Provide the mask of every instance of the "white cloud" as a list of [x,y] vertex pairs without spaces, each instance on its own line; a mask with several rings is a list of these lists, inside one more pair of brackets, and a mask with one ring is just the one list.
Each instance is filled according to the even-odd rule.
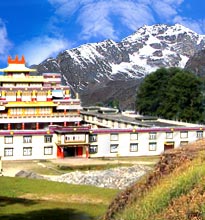
[[174,18],[174,22],[177,23],[179,23],[192,30],[199,34],[203,34],[205,31],[205,19],[203,20],[204,19],[200,20],[194,20],[189,18],[177,16]]
[[69,46],[69,44],[66,40],[62,39],[52,38],[47,36],[43,36],[43,37],[34,38],[29,41],[26,42],[18,48],[19,55],[23,52],[26,58],[26,61],[29,65],[34,64],[38,64],[47,58],[53,56],[57,55],[56,54],[64,49]]
[[85,6],[81,9],[81,12],[77,20],[81,25],[82,26],[82,30],[81,35],[83,39],[88,39],[91,37],[101,36],[114,39],[116,38],[114,31],[113,23],[109,20],[108,16],[109,10],[109,4],[102,2],[100,2],[96,4],[95,3],[89,4]]
[[159,20],[160,20],[164,23],[174,24],[177,23],[181,24],[190,29],[198,33],[199,34],[201,34],[205,32],[205,20],[201,19],[197,20],[191,19],[193,18],[185,17],[186,16],[180,14],[183,10],[182,3],[186,2],[183,0],[150,0],[140,0],[143,1],[147,1],[148,4],[150,4],[154,11],[158,16]]
[[167,19],[166,20],[171,18],[173,16],[177,15],[177,11],[175,5],[173,8],[173,5],[167,2],[163,1],[154,1],[153,3],[153,7],[155,11],[158,15],[159,16],[163,19]]
[[[126,25],[130,30],[134,31],[145,24],[150,24],[155,21],[154,20],[150,9],[147,5],[140,3],[135,3],[130,1],[129,4],[123,1],[121,2],[119,2],[115,4],[113,4],[113,13],[117,12],[117,16],[119,16],[122,23]],[[119,6],[117,7],[116,8],[116,4]]]
[[79,38],[86,40],[93,38],[110,38],[114,40],[119,40],[121,31],[122,33],[124,29],[134,31],[144,25],[152,25],[158,23],[168,23],[170,24],[179,23],[199,33],[204,32],[204,21],[198,21],[189,19],[181,15],[183,4],[186,0],[108,0],[49,0],[50,4],[55,8],[55,14],[56,16],[55,25],[59,27],[62,18],[65,23],[75,18],[75,22],[82,28],[78,30]]
[[77,17],[76,21],[80,24],[82,28],[80,32],[80,37],[84,39],[88,39],[92,37],[99,37],[110,38],[115,40],[118,39],[117,32],[116,23],[112,19],[114,15],[117,18],[121,25],[133,31],[145,24],[150,24],[153,20],[149,7],[142,3],[138,3],[138,1],[130,0],[97,0],[99,1],[93,0],[48,0],[56,9],[55,13],[59,16],[69,19],[75,14]]
[[0,59],[5,59],[5,54],[8,54],[10,49],[11,49],[12,45],[12,44],[9,40],[7,34],[6,26],[5,25],[1,18],[0,19]]
[[91,3],[93,3],[93,0],[48,0],[48,2],[56,8],[56,12],[54,12],[58,15],[68,17],[66,16],[71,16],[79,9],[84,5]]

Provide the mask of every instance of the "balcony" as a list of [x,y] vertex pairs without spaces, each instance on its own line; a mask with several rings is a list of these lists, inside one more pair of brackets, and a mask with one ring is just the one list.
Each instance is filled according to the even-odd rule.
[[7,102],[9,103],[5,104],[5,107],[53,107],[58,105],[56,104],[51,101],[37,101],[29,102],[31,101],[24,102],[20,102],[20,101],[18,102]]
[[20,77],[6,76],[2,75],[1,77],[0,75],[0,82],[21,82],[19,83],[28,82],[46,82],[49,81],[42,76],[26,76]]
[[56,113],[40,115],[20,115],[22,114],[9,116],[6,114],[0,114],[0,123],[15,123],[30,122],[28,123],[37,122],[78,122],[82,120],[80,115],[76,112],[77,113]]

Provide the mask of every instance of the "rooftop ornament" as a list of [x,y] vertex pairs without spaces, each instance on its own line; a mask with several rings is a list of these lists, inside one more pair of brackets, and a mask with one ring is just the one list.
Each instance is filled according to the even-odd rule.
[[18,55],[16,55],[14,60],[13,58],[12,60],[11,56],[8,56],[8,64],[25,64],[25,59],[23,55],[22,56],[21,61],[18,57]]

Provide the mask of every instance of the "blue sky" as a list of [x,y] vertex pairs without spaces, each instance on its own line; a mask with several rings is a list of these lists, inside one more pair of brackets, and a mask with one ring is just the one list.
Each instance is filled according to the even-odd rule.
[[144,25],[151,25],[160,23],[173,25],[171,24],[179,23],[191,29],[199,34],[205,34],[205,1],[199,0],[0,0],[0,67],[7,65],[7,59],[8,55],[15,56],[16,54],[25,56],[28,65],[37,64],[49,57],[55,57],[60,51],[73,48],[86,43],[93,42],[98,42],[107,39],[111,39],[115,41],[119,41],[136,31],[140,27]]

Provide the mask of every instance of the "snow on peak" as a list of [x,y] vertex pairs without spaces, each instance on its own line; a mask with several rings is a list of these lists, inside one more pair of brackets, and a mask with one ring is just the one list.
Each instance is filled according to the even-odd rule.
[[[108,39],[98,43],[93,43],[85,44],[73,49],[64,51],[62,55],[69,59],[69,65],[72,65],[72,70],[76,67],[76,72],[83,71],[83,75],[90,74],[90,78],[95,78],[99,76],[101,80],[105,76],[108,78],[120,77],[124,74],[125,78],[142,77],[147,74],[154,71],[160,67],[168,67],[175,66],[183,68],[190,57],[197,51],[205,45],[205,35],[200,35],[180,24],[176,24],[172,26],[164,24],[158,24],[150,26],[144,25],[131,35],[123,39],[121,42],[117,43],[112,40]],[[99,79],[95,79],[97,82]]]

